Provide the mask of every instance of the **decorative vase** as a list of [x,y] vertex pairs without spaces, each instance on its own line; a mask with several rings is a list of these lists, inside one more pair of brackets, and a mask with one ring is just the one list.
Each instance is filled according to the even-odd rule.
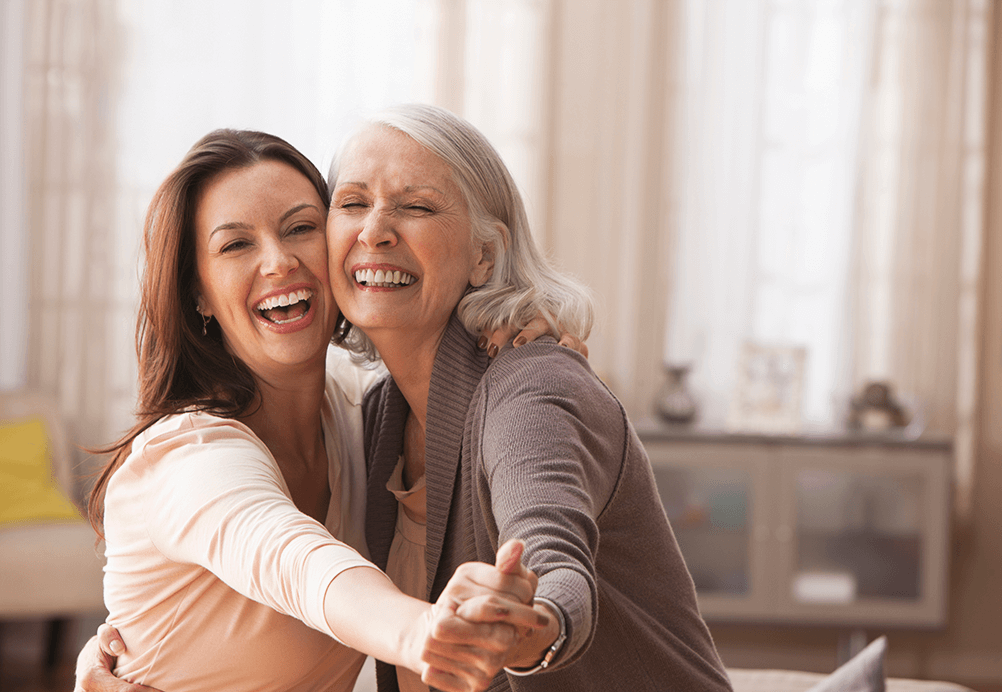
[[689,423],[695,419],[697,411],[697,405],[695,399],[687,388],[686,379],[691,367],[690,365],[665,364],[664,368],[667,379],[658,394],[656,401],[656,410],[664,420],[671,423]]

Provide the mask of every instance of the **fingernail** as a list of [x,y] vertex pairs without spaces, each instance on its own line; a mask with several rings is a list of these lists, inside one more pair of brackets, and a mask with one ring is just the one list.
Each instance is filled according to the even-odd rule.
[[110,644],[110,649],[116,656],[121,654],[124,652],[124,648],[121,642],[117,640],[112,640]]
[[518,347],[527,343],[526,337],[520,335],[515,338],[513,342],[513,346],[517,348]]
[[489,358],[494,358],[497,354],[499,350],[498,346],[495,344],[491,344],[487,352]]
[[481,336],[477,343],[477,348],[483,350],[487,345],[489,339],[485,336]]

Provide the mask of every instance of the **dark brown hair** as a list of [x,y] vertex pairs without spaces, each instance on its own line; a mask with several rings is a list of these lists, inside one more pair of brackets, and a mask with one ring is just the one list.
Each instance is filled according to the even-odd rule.
[[103,535],[104,498],[110,477],[130,453],[133,440],[162,417],[187,410],[207,411],[232,419],[248,412],[257,398],[257,387],[248,368],[224,349],[217,321],[210,322],[204,337],[202,316],[196,311],[195,294],[196,281],[194,217],[200,193],[216,176],[225,171],[248,167],[263,161],[279,161],[302,173],[313,185],[326,208],[329,203],[324,178],[312,163],[294,147],[278,137],[261,132],[224,129],[211,132],[196,143],[154,194],[145,218],[143,245],[145,259],[136,332],[138,367],[138,398],[135,425],[114,444],[94,452],[112,455],[99,474],[89,498],[89,520],[99,535]]

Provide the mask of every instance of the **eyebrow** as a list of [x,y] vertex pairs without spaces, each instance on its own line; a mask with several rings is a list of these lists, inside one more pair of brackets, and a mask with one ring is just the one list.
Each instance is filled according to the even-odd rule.
[[315,205],[308,203],[303,203],[292,208],[283,214],[280,219],[280,222],[283,222],[293,215],[302,210],[306,209],[311,208],[320,213],[320,210]]
[[[444,192],[438,188],[431,185],[407,185],[402,189],[406,192],[410,192],[421,189],[428,189],[433,190],[439,194],[445,196]],[[368,183],[355,181],[345,181],[336,185],[335,189],[338,189],[346,185],[355,186],[364,189],[369,189]]]
[[[208,240],[211,240],[214,234],[220,231],[228,230],[241,229],[246,230],[252,228],[249,224],[242,222],[224,222],[213,229],[210,233]],[[280,223],[285,221],[290,217],[302,210],[307,209],[313,209],[319,213],[321,212],[315,205],[308,203],[304,203],[293,207],[284,213],[279,219]]]

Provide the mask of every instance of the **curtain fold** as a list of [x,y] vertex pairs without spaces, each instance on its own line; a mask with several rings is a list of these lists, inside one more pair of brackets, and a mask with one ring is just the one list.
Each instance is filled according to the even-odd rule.
[[671,281],[675,219],[670,210],[677,200],[675,179],[682,174],[674,152],[676,120],[673,105],[678,95],[676,37],[679,30],[679,2],[640,0],[613,4],[599,0],[555,0],[550,7],[552,32],[546,49],[549,89],[541,111],[545,116],[542,156],[546,166],[546,179],[529,200],[539,207],[536,226],[539,241],[563,269],[579,277],[595,291],[598,319],[589,343],[591,364],[635,416],[647,414],[662,379],[661,349]]
[[40,0],[28,3],[24,91],[25,151],[27,190],[27,236],[29,260],[27,386],[55,395],[69,428],[70,438],[81,445],[103,444],[117,433],[117,425],[110,420],[108,403],[113,382],[109,368],[118,354],[110,353],[108,335],[115,333],[112,271],[115,170],[114,165],[114,111],[119,45],[113,0]]
[[23,326],[27,318],[26,284],[27,280],[26,223],[23,138],[24,124],[22,103],[25,51],[26,6],[24,0],[7,0],[0,5],[0,305],[4,306],[0,314],[0,390],[23,388],[26,383],[25,371],[27,340]]
[[928,428],[954,435],[956,510],[961,521],[969,516],[974,478],[974,444],[978,373],[979,312],[985,183],[988,7],[983,0],[887,0],[880,2],[868,106],[864,115],[863,151],[854,239],[855,260],[851,276],[853,337],[851,351],[853,381],[886,380],[915,398]]

